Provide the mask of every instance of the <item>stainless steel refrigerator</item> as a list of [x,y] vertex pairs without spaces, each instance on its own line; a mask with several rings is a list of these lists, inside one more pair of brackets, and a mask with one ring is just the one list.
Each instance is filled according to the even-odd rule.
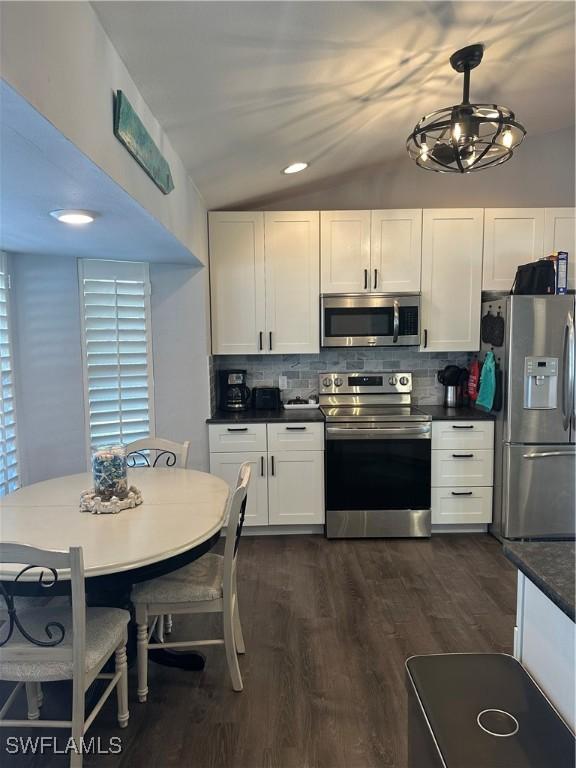
[[574,537],[576,512],[575,344],[574,335],[575,300],[573,295],[559,296],[507,296],[483,301],[482,314],[500,315],[504,322],[504,339],[499,347],[482,341],[482,356],[492,349],[502,370],[502,405],[495,424],[495,460],[494,515],[491,530],[498,538],[557,538]]

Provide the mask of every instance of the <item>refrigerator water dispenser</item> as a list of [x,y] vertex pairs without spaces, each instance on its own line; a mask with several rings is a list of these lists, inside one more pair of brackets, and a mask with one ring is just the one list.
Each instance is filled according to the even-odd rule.
[[557,409],[558,358],[552,357],[525,357],[524,393],[524,408],[534,410]]

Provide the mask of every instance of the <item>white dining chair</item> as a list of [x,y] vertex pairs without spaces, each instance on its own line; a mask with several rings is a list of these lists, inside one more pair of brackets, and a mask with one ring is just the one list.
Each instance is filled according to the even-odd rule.
[[185,468],[187,464],[190,442],[186,441],[181,443],[161,438],[150,437],[137,440],[125,445],[126,454],[129,467],[174,468]]
[[[13,597],[9,582],[0,583],[0,597],[5,605],[8,618],[0,628],[0,680],[16,683],[0,711],[0,728],[70,728],[74,746],[70,753],[70,768],[81,768],[83,757],[83,737],[112,691],[116,688],[118,705],[118,724],[123,728],[127,726],[129,717],[126,645],[130,612],[116,608],[86,608],[82,548],[72,546],[68,552],[55,552],[13,543],[1,543],[0,548],[0,563],[24,565],[16,578],[23,582],[26,574],[39,573],[40,585],[47,593],[58,578],[58,570],[69,570],[71,585],[71,606],[51,601],[45,606],[31,609],[24,604],[19,608],[18,597]],[[72,680],[72,714],[70,720],[45,720],[40,718],[39,708],[42,704],[40,684],[63,680]],[[29,719],[7,719],[7,715],[21,687],[26,687],[29,698]],[[85,693],[93,682],[101,679],[110,681],[87,718],[85,711]],[[115,671],[103,673],[102,669],[113,653],[115,657]]]
[[[148,694],[148,649],[171,648],[182,650],[223,644],[234,691],[241,691],[243,686],[237,655],[246,653],[239,614],[236,577],[238,549],[244,520],[251,469],[247,462],[240,468],[236,487],[230,496],[228,506],[228,519],[224,555],[208,553],[196,561],[170,574],[134,586],[132,593],[137,626],[138,682],[138,695],[140,702],[145,702]],[[203,641],[151,642],[154,617],[167,613],[178,614],[198,614],[220,612],[223,617],[223,637]]]
[[[125,445],[128,467],[146,467],[159,469],[164,468],[185,468],[187,464],[190,442],[187,441],[180,443],[162,438],[149,437],[140,439]],[[157,637],[163,642],[164,634],[172,633],[172,615],[158,616],[154,630]]]

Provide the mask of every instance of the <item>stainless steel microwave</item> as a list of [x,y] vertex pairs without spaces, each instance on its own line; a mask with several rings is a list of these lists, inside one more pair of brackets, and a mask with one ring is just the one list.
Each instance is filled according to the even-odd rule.
[[349,294],[345,295],[321,295],[321,346],[326,347],[346,347],[405,346],[419,344],[419,331],[420,295],[363,294]]

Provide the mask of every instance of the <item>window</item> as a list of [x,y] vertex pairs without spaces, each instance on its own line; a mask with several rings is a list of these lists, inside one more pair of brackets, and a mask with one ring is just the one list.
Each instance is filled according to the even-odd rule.
[[79,273],[81,304],[86,416],[90,451],[112,444],[126,443],[154,434],[152,361],[150,325],[150,288],[148,264],[92,260],[79,260]]
[[0,497],[17,489],[19,485],[18,468],[18,460],[16,438],[16,425],[14,400],[13,363],[10,334],[9,311],[9,275],[6,254],[0,252]]

